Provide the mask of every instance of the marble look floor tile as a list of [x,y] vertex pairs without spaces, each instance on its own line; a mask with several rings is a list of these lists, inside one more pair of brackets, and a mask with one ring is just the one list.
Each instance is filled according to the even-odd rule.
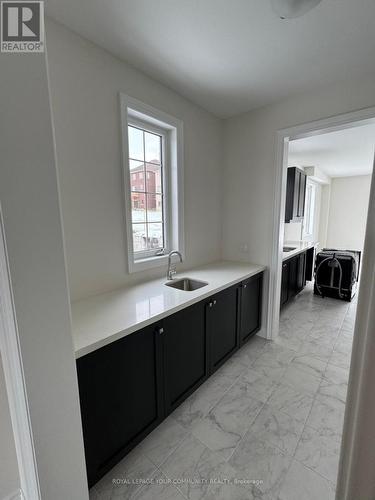
[[221,398],[225,393],[233,384],[235,380],[232,378],[217,372],[216,372],[196,391],[172,413],[172,417],[180,424],[188,429],[191,429],[192,425],[206,415],[209,411]]
[[282,412],[267,404],[266,404],[260,412],[250,429],[252,433],[260,439],[280,448],[283,452],[291,456],[293,456],[304,426],[304,422],[296,419]]
[[255,337],[251,339],[233,355],[233,359],[235,359],[247,368],[250,368],[254,362],[259,356],[262,351],[263,351],[264,347],[267,342],[266,340],[260,337],[255,336]]
[[265,403],[277,387],[279,383],[272,378],[267,376],[253,369],[249,369],[241,376],[241,381],[245,382],[249,387],[249,395],[253,398],[263,403]]
[[162,474],[158,474],[153,480],[152,483],[142,486],[135,494],[132,498],[132,500],[184,500],[185,498],[177,488],[173,486],[168,478]]
[[333,383],[326,380],[327,379],[323,379],[317,393],[317,398],[328,397],[334,398],[344,403],[346,402],[347,391],[348,387],[347,383]]
[[284,331],[295,332],[299,332],[302,336],[302,334],[306,334],[310,331],[314,324],[314,320],[309,318],[304,315],[304,319],[301,321],[302,315],[302,311],[297,311],[289,318],[285,319],[281,318],[280,325],[280,329]]
[[135,492],[142,486],[140,480],[146,480],[152,477],[156,470],[155,465],[137,448],[135,448],[96,484],[95,488],[99,495],[100,500],[126,499],[130,499]]
[[138,445],[139,449],[157,466],[160,466],[164,461],[178,446],[187,435],[188,433],[187,429],[183,427],[172,417],[168,417],[149,435]]
[[310,412],[314,398],[309,395],[299,392],[287,385],[283,384],[280,384],[268,400],[268,404],[275,408],[275,409],[284,413],[300,421],[305,422]]
[[262,495],[258,498],[277,498],[278,493],[282,482],[290,465],[291,459],[278,448],[269,444],[268,442],[260,440],[250,431],[248,431],[233,454],[228,463],[236,470],[240,477],[261,482],[258,487]]
[[344,354],[346,354],[350,355],[352,351],[352,339],[349,340],[342,336],[339,336],[339,337],[337,341],[334,346],[334,351]]
[[300,369],[301,370],[310,375],[320,378],[323,374],[325,370],[327,365],[327,361],[322,359],[318,357],[312,356],[308,354],[298,354],[292,361],[290,365]]
[[210,483],[210,479],[220,476],[220,467],[224,465],[225,461],[217,454],[210,450],[194,436],[188,436],[178,448],[168,458],[161,467],[162,472],[171,480],[178,483],[178,488],[187,499],[196,500],[202,499],[207,494]]
[[235,358],[233,357],[232,357],[224,363],[216,372],[218,376],[222,376],[227,377],[233,380],[234,382],[246,369],[246,367]]
[[325,371],[323,375],[323,378],[329,382],[333,384],[336,384],[347,383],[349,378],[349,370],[345,368],[339,367],[328,363]]
[[294,351],[282,347],[273,342],[269,342],[265,347],[263,351],[252,366],[253,369],[276,380],[280,379],[284,373],[287,367],[295,355]]
[[290,350],[292,350],[298,353],[301,347],[303,341],[301,338],[297,337],[290,337],[283,335],[285,334],[281,334],[273,341],[277,344]]
[[341,433],[335,433],[326,429],[317,430],[310,427],[306,426],[299,441],[294,458],[308,467],[314,470],[335,484],[337,477],[341,443]]
[[344,417],[345,405],[337,399],[326,396],[321,396],[315,399],[309,416],[305,424],[317,430],[326,429],[330,430],[334,433],[340,433],[342,432]]
[[344,368],[348,370],[349,370],[350,366],[351,357],[351,353],[344,354],[337,351],[333,351],[329,359],[329,363],[336,366]]
[[235,383],[212,410],[203,418],[193,426],[193,434],[212,450],[220,454],[226,459],[230,457],[237,445],[260,411],[264,404],[250,396],[253,392],[251,386],[241,380]]
[[339,335],[340,331],[339,327],[321,326],[323,327],[314,327],[310,332],[306,338],[306,340],[311,341],[316,341],[323,342],[331,344],[336,341]]
[[342,330],[344,330],[348,332],[354,332],[355,322],[356,315],[348,315],[350,314],[346,315],[341,326]]
[[298,392],[307,394],[311,395],[315,395],[318,389],[321,382],[321,376],[320,378],[310,374],[305,371],[301,370],[298,366],[290,365],[285,372],[281,380],[282,383],[290,386],[294,388]]
[[327,480],[313,471],[294,461],[289,469],[279,494],[278,500],[334,500],[335,496],[335,489],[331,483]]
[[324,360],[328,360],[332,354],[334,342],[333,340],[328,340],[324,342],[311,339],[312,340],[306,340],[303,342],[299,351],[300,354],[304,354],[314,356]]

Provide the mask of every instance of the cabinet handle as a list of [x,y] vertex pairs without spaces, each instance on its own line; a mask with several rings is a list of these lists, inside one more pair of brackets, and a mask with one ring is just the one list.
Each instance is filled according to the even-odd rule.
[[244,283],[243,288],[247,288],[247,284],[245,284]]
[[214,299],[213,304],[216,305],[216,300],[215,301]]
[[210,303],[208,304],[211,309],[213,307],[213,303],[212,302],[208,302]]
[[158,332],[160,336],[161,335],[164,333],[164,328],[159,328]]

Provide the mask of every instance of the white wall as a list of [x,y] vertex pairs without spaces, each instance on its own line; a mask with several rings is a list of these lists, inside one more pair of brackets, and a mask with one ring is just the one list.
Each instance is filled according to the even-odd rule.
[[0,98],[1,120],[0,148],[1,152],[0,185],[0,197],[14,303],[14,307],[18,330],[18,339],[22,357],[41,493],[43,500],[88,500],[77,382],[71,332],[69,297],[67,287],[51,114],[45,54],[0,54]]
[[328,219],[327,238],[326,245],[333,248],[357,250],[363,250],[370,190],[371,184],[371,174],[364,176],[360,176],[333,178],[331,184],[331,190]]
[[[299,95],[276,104],[227,120],[225,128],[225,151],[223,217],[223,257],[232,259],[247,260],[270,266],[271,260],[273,221],[273,208],[275,177],[276,135],[277,130],[346,112],[375,105],[375,77],[358,81],[346,82],[319,89],[314,92]],[[244,241],[248,244],[249,253],[241,253],[241,245]]]
[[185,241],[186,257],[185,268],[218,259],[221,255],[221,224],[220,209],[222,157],[222,122],[193,104],[102,49],[74,34],[61,25],[48,20],[47,29],[48,55],[54,118],[69,280],[72,299],[119,287],[147,278],[164,274],[164,267],[152,272],[127,274],[127,269],[121,171],[122,167],[119,105],[118,92],[123,92],[181,119],[184,124],[185,176]]
[[328,219],[330,202],[331,187],[330,183],[326,185],[322,185],[321,198],[320,212],[319,223],[318,238],[319,244],[318,248],[319,250],[327,246]]
[[1,356],[0,357],[0,500],[10,495],[19,490],[20,485],[17,460],[10,415],[3,370]]

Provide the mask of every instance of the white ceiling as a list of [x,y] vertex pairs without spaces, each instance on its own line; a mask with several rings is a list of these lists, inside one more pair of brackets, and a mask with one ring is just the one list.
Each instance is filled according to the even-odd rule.
[[181,94],[221,117],[231,116],[279,100],[292,94],[336,81],[375,73],[375,0],[324,0],[313,10],[301,18],[281,21],[272,10],[270,0],[46,0],[46,8],[48,15],[142,70]]
[[345,177],[349,176],[370,174],[373,169],[375,141],[375,124],[373,124],[319,135],[303,139],[294,140],[289,143],[289,152],[288,165],[313,166],[320,168],[323,172],[332,177]]

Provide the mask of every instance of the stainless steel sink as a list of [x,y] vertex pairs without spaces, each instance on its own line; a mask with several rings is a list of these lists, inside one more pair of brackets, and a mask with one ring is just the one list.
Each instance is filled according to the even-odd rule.
[[283,248],[283,252],[288,252],[292,251],[296,249],[296,247],[294,247],[284,246]]
[[208,283],[206,282],[201,281],[188,278],[182,278],[180,279],[172,280],[169,282],[165,283],[166,286],[174,288],[179,290],[186,291],[193,291],[208,285]]

